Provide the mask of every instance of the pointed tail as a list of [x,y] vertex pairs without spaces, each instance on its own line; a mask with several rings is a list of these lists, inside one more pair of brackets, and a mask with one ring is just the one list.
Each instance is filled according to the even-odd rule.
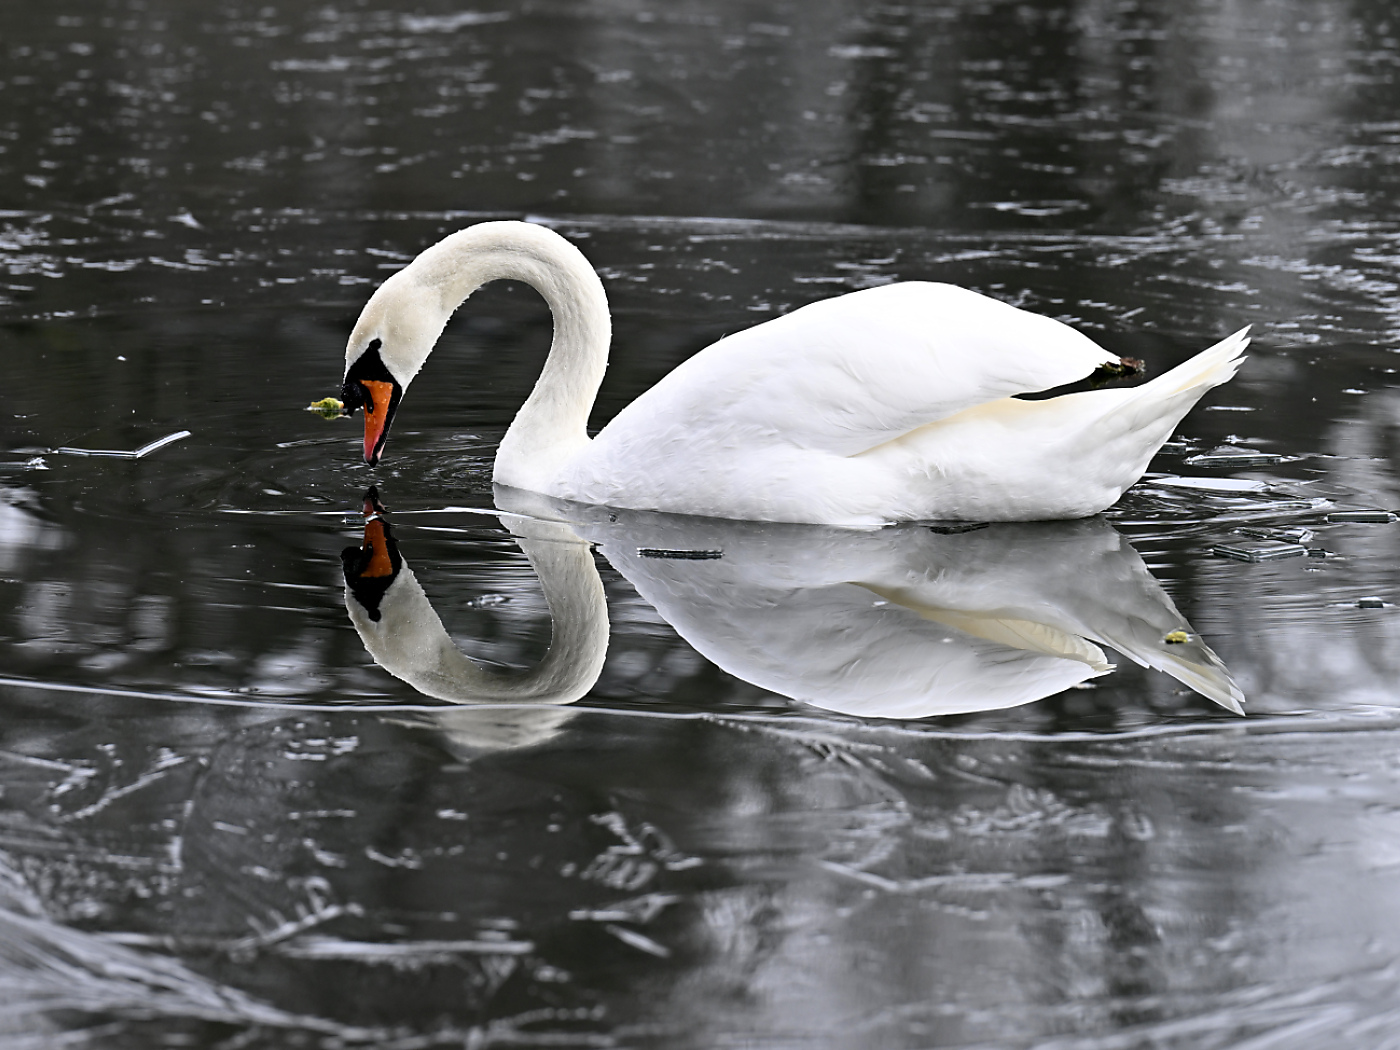
[[1250,328],[1246,327],[1143,385],[1120,391],[1121,397],[1102,421],[1096,437],[1107,444],[1125,442],[1123,461],[1133,465],[1132,481],[1136,480],[1146,468],[1148,461],[1187,413],[1208,391],[1232,379],[1244,359],[1243,353],[1248,345]]
[[1250,325],[1240,330],[1169,371],[1136,389],[1139,395],[1155,400],[1167,401],[1180,394],[1194,392],[1197,399],[1210,389],[1222,384],[1234,376],[1243,360],[1243,353],[1249,344]]

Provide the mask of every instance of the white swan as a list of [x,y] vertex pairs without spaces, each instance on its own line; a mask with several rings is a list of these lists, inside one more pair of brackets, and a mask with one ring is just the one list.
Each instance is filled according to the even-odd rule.
[[583,503],[740,519],[854,525],[925,519],[1024,520],[1085,517],[1108,507],[1137,479],[1176,424],[1204,393],[1234,375],[1248,341],[1246,328],[1147,384],[1030,401],[1011,397],[1073,382],[1121,361],[1066,325],[954,286],[917,282],[886,285],[819,302],[724,339],[690,358],[626,408],[591,440],[585,425],[606,366],[611,324],[602,284],[581,252],[545,227],[521,222],[487,222],[451,234],[386,281],[364,307],[347,346],[343,396],[346,414],[365,409],[364,454],[376,465],[401,397],[424,363],[451,315],[474,290],[495,279],[516,279],[536,287],[554,312],[554,341],[540,378],[500,444],[493,472],[497,483]]

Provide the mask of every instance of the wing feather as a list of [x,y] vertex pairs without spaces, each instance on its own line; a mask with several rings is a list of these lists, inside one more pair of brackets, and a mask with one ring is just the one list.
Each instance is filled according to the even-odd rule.
[[770,444],[847,456],[859,453],[929,423],[988,401],[1074,382],[1117,358],[1065,324],[956,286],[909,281],[860,291],[819,302],[726,338],[686,361],[621,412],[600,436],[658,438],[673,432],[697,452],[697,442],[716,451]]

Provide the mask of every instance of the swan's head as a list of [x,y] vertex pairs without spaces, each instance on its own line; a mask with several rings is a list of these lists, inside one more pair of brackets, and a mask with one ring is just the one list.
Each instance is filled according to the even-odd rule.
[[452,311],[444,308],[440,289],[420,281],[407,269],[392,276],[376,291],[364,308],[347,344],[345,373],[341,397],[347,416],[362,408],[364,415],[364,458],[371,467],[378,463],[387,435],[402,396],[432,350]]
[[347,415],[361,408],[365,413],[364,456],[370,467],[377,464],[400,399],[432,350],[452,313],[480,286],[497,279],[521,280],[542,293],[555,319],[555,345],[565,348],[567,361],[548,366],[527,407],[537,403],[536,415],[550,415],[549,422],[531,424],[543,437],[509,444],[513,427],[500,449],[507,460],[524,455],[517,446],[530,445],[537,462],[539,451],[570,451],[586,439],[586,422],[593,395],[602,379],[610,330],[606,299],[599,279],[577,248],[551,230],[527,222],[484,222],[449,235],[385,281],[365,306],[347,344],[342,402]]

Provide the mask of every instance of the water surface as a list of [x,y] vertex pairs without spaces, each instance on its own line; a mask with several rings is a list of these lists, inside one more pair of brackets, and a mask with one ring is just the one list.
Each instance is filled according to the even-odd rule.
[[[1384,3],[715,3],[223,4],[85,0],[0,10],[0,597],[0,788],[0,1046],[715,1046],[1184,1048],[1396,1046],[1400,805],[1400,524],[1328,522],[1337,511],[1400,508],[1395,83],[1400,25]],[[576,241],[603,274],[617,331],[595,425],[709,341],[805,303],[894,279],[950,280],[1064,320],[1161,371],[1247,323],[1256,339],[1240,376],[1194,411],[1143,483],[1086,533],[1054,527],[890,537],[878,556],[963,589],[930,619],[881,581],[872,551],[805,532],[697,534],[690,523],[573,522],[587,549],[548,548],[601,583],[610,629],[596,678],[572,705],[448,707],[374,663],[347,609],[341,550],[364,543],[363,492],[377,482],[398,549],[450,640],[496,674],[530,675],[557,632],[526,518],[499,517],[490,458],[549,345],[548,312],[528,289],[492,286],[471,300],[406,400],[381,469],[361,465],[355,429],[301,411],[338,387],[344,338],[373,286],[446,231],[493,217],[535,217]],[[1116,670],[1099,674],[1091,653],[1056,665],[1061,685],[1020,707],[896,718],[821,626],[924,631],[922,646],[1005,656],[969,617],[995,591],[1077,619]],[[1248,700],[1244,720],[1126,651],[1144,600],[1216,655]],[[1262,543],[1239,529],[1294,530],[1311,555],[1254,564],[1213,555],[1215,546]],[[1187,462],[1224,444],[1280,457],[1243,469]],[[57,449],[131,450],[183,429],[191,435],[139,459],[77,456]],[[1137,588],[1105,619],[1068,596],[1117,594],[1109,577]],[[850,586],[816,570],[859,563],[863,613]],[[640,549],[730,555],[647,558]]]

